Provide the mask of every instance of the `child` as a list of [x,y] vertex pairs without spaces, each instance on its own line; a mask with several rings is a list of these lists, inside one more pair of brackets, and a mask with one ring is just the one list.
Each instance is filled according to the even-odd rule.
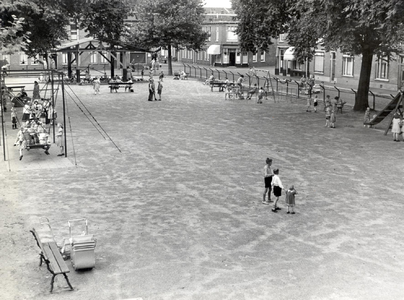
[[[263,195],[263,199],[262,203],[266,205],[269,205],[269,202],[271,202],[271,188],[272,188],[271,184],[273,176],[273,172],[271,167],[272,163],[272,159],[268,158],[266,160],[266,164],[264,167],[264,178],[265,190]],[[268,201],[266,201],[266,196],[268,193]]]
[[368,124],[370,121],[370,107],[367,107],[366,112],[365,110],[364,121],[364,127],[368,127],[370,126],[365,124]]
[[272,179],[271,186],[272,186],[274,195],[276,198],[272,212],[274,212],[276,213],[280,208],[277,207],[277,203],[282,192],[283,186],[281,181],[278,175],[279,173],[279,169],[275,169],[273,172],[274,174]]
[[331,110],[330,121],[330,128],[335,128],[336,116],[335,111],[333,110]]
[[96,77],[93,82],[93,86],[94,92],[95,95],[100,93],[100,79],[97,77]]
[[[285,195],[285,199],[287,207],[287,214],[292,213],[290,214],[295,214],[294,210],[295,202],[295,196],[297,193],[297,192],[292,184],[287,191],[286,189]],[[291,208],[291,212],[289,211]]]
[[157,91],[158,95],[158,101],[161,101],[161,96],[163,87],[162,82],[162,80],[159,80],[158,83]]
[[260,87],[259,91],[258,92],[258,99],[257,103],[261,104],[263,103],[262,101],[265,91],[264,93],[263,87]]
[[11,115],[12,129],[17,129],[17,117],[14,107],[12,107],[11,110]]
[[328,105],[325,110],[325,116],[326,120],[325,127],[329,127],[330,125],[331,111],[331,107],[332,106]]
[[317,110],[318,102],[317,94],[314,98],[313,103],[314,111],[316,114]]
[[312,100],[310,96],[308,96],[307,101],[307,107],[306,112],[311,112],[311,102]]
[[392,127],[393,141],[399,142],[399,135],[401,131],[400,124],[401,126],[401,122],[400,115],[397,113],[395,113],[392,122]]
[[23,156],[23,151],[26,147],[27,146],[26,139],[24,134],[26,131],[25,127],[23,126],[22,125],[19,131],[18,130],[17,136],[15,141],[14,146],[19,146],[19,151],[20,155],[19,160],[22,160]]

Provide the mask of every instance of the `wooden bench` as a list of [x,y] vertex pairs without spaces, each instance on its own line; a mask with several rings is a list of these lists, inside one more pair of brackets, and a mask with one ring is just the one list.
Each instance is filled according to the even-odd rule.
[[213,81],[210,83],[211,89],[212,93],[213,92],[213,88],[216,87],[220,88],[219,89],[219,92],[223,92],[224,90],[227,86],[226,82],[222,81]]
[[41,228],[43,230],[38,230],[34,228],[29,231],[32,233],[40,250],[39,257],[40,255],[40,261],[39,266],[41,266],[43,262],[45,262],[49,271],[52,275],[50,292],[53,293],[53,288],[55,277],[60,274],[63,274],[64,278],[66,279],[67,283],[71,290],[74,290],[66,274],[70,272],[70,271],[63,258],[56,243],[53,238],[50,228],[48,230]]
[[125,87],[125,91],[129,90],[130,91],[132,90],[133,82],[109,82],[108,84],[109,84],[111,94],[114,89],[116,93],[121,86],[123,86]]

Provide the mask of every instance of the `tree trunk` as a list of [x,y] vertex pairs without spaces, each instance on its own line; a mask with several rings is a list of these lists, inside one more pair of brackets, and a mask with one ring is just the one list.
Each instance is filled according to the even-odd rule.
[[168,45],[167,50],[168,48],[168,55],[167,59],[168,67],[168,75],[172,75],[173,74],[172,71],[172,56],[171,45]]
[[359,80],[358,89],[355,100],[355,104],[353,110],[356,111],[365,111],[368,106],[369,106],[368,101],[369,88],[370,82],[370,78],[372,69],[373,53],[372,49],[366,49],[362,54],[362,62]]

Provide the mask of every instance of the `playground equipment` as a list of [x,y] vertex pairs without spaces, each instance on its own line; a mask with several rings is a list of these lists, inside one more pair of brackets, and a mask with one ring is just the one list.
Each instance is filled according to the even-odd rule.
[[391,114],[391,118],[385,131],[386,136],[391,126],[394,113],[398,111],[402,116],[403,114],[403,96],[404,98],[403,92],[400,91],[387,105],[384,109],[379,112],[375,117],[368,122],[363,124],[372,126],[377,124],[384,120],[385,118]]
[[[88,233],[88,219],[74,219],[68,221],[69,231],[69,238],[65,239],[63,247],[61,251],[66,257],[70,256],[73,267],[75,270],[86,269],[92,269],[95,265],[95,252],[96,241],[93,235]],[[73,225],[78,225],[76,224],[81,223],[81,233],[74,232]]]

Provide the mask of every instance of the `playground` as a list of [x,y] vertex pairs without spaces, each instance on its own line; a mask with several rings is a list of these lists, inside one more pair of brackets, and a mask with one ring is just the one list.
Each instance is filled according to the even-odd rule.
[[[5,113],[8,161],[3,162],[0,172],[0,238],[1,300],[68,300],[72,299],[99,300],[227,299],[231,300],[264,299],[288,300],[353,299],[357,300],[402,299],[404,256],[402,219],[404,192],[402,188],[404,142],[394,143],[391,134],[383,135],[387,124],[385,120],[371,128],[363,127],[363,113],[354,113],[348,105],[343,114],[337,114],[336,129],[326,128],[322,103],[317,113],[306,111],[306,99],[269,98],[258,105],[255,100],[225,100],[224,95],[195,79],[177,80],[166,76],[161,101],[147,102],[147,83],[135,83],[132,92],[110,93],[108,85],[101,85],[101,94],[95,95],[91,85],[73,85],[65,87],[67,157],[58,157],[58,148],[53,143],[48,155],[33,148],[20,162],[18,150],[13,147],[16,131],[11,129],[9,113]],[[38,267],[38,247],[29,231],[47,217],[58,245],[69,235],[68,219],[87,218],[90,232],[96,237],[95,268],[75,271],[68,260],[70,282],[74,290],[70,290],[62,276],[57,276],[53,292],[49,292],[51,277],[45,266]],[[270,206],[261,204],[263,190],[263,168],[267,157],[272,158],[285,188],[293,184],[297,190],[295,215],[287,215],[283,195],[279,201],[280,211],[273,213]],[[55,107],[61,122],[62,102],[59,97]]]

